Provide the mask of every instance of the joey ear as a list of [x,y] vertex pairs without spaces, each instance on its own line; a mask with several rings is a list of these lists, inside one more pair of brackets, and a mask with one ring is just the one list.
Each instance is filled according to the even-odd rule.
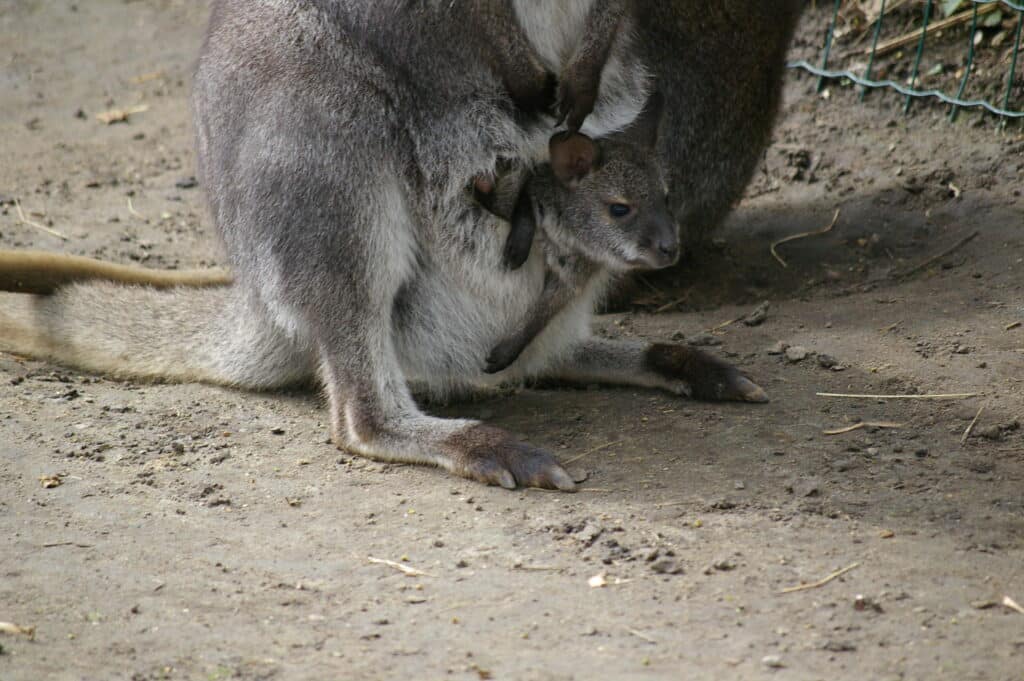
[[630,137],[638,144],[647,149],[654,149],[657,143],[660,124],[663,116],[665,102],[662,94],[655,90],[649,97],[644,109],[627,130]]
[[600,160],[600,149],[597,143],[589,137],[580,133],[568,132],[563,132],[555,135],[550,139],[549,148],[551,165],[557,180],[565,186],[572,186],[591,172],[596,167]]

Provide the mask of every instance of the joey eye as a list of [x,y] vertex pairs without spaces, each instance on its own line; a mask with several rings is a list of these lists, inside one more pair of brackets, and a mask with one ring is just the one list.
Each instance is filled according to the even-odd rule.
[[609,212],[612,217],[619,218],[624,218],[631,214],[632,209],[629,205],[620,203],[614,203],[609,206]]

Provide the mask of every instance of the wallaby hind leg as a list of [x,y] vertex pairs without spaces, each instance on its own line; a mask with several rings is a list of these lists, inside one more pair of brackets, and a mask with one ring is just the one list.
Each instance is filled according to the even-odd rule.
[[390,337],[389,309],[385,305],[383,313],[357,328],[358,342],[353,345],[351,335],[347,339],[327,340],[322,346],[322,374],[328,393],[333,438],[338,447],[378,460],[435,465],[461,476],[510,489],[520,486],[542,487],[570,491],[575,488],[573,481],[552,455],[538,448],[516,441],[509,433],[476,421],[438,418],[423,414],[414,402],[393,350]]
[[[413,220],[406,205],[406,190],[392,180],[371,179],[360,190],[364,200],[357,203],[334,183],[312,188],[320,212],[328,224],[346,226],[347,267],[338,267],[333,242],[320,249],[302,248],[276,254],[283,272],[305,268],[306,277],[288,282],[280,291],[280,303],[298,314],[318,350],[321,376],[328,394],[332,437],[338,446],[358,454],[385,461],[434,465],[476,481],[511,488],[524,485],[573,491],[574,482],[550,453],[515,440],[509,433],[474,421],[437,418],[422,413],[412,397],[394,345],[394,302],[400,290],[417,275]],[[312,167],[303,177],[307,190],[315,183]]]
[[569,352],[564,360],[549,372],[551,378],[584,383],[597,382],[658,388],[700,399],[754,402],[768,402],[766,392],[732,365],[699,350],[683,345],[589,338],[581,342]]

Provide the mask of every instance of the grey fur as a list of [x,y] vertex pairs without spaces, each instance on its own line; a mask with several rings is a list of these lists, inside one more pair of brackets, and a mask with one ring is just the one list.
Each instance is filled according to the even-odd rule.
[[641,58],[650,68],[653,85],[666,98],[666,114],[659,143],[659,157],[665,168],[670,189],[669,206],[683,229],[682,242],[699,242],[723,221],[741,197],[769,143],[781,99],[786,52],[802,10],[807,4],[805,0],[718,0],[633,0],[635,42]]
[[[412,397],[412,388],[436,395],[536,376],[556,376],[571,380],[628,382],[727,399],[764,400],[764,392],[727,365],[684,348],[592,340],[589,327],[592,310],[608,283],[621,252],[603,255],[597,268],[508,369],[492,377],[482,372],[484,355],[532,312],[544,293],[545,249],[536,249],[521,269],[510,273],[499,266],[507,224],[474,204],[466,190],[474,177],[493,173],[498,158],[541,159],[548,131],[518,116],[505,82],[486,59],[466,58],[465,46],[484,33],[471,12],[456,15],[450,0],[216,0],[196,77],[194,98],[200,174],[235,274],[232,288],[162,292],[92,283],[67,287],[48,300],[24,295],[0,311],[0,346],[124,375],[196,379],[254,388],[271,388],[316,373],[328,393],[333,437],[340,447],[385,460],[432,464],[492,484],[573,488],[573,482],[550,455],[473,421],[435,418],[422,414]],[[600,81],[600,97],[583,130],[597,137],[627,126],[644,106],[649,75],[627,29],[618,34]],[[569,62],[594,0],[508,0],[544,68],[557,73]],[[542,225],[544,238],[558,239],[555,228]]]

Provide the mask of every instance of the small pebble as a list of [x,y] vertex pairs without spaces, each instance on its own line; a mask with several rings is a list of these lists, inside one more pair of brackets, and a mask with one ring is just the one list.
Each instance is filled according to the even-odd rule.
[[768,655],[763,657],[761,661],[764,666],[770,669],[780,669],[785,666],[780,656],[776,655]]
[[684,568],[676,560],[666,557],[653,561],[650,566],[652,571],[658,574],[665,574],[672,575],[681,574],[684,572]]
[[979,437],[994,441],[998,441],[1002,439],[1002,431],[998,425],[992,425],[979,428],[974,431],[976,436]]
[[718,346],[722,344],[722,340],[719,338],[709,333],[702,333],[694,336],[688,341],[691,346],[703,347],[714,346]]
[[756,309],[743,320],[744,325],[753,327],[761,325],[767,320],[770,303],[766,301],[760,304]]
[[791,346],[785,350],[785,354],[788,361],[795,363],[799,362],[807,358],[810,352],[805,348],[801,346]]

